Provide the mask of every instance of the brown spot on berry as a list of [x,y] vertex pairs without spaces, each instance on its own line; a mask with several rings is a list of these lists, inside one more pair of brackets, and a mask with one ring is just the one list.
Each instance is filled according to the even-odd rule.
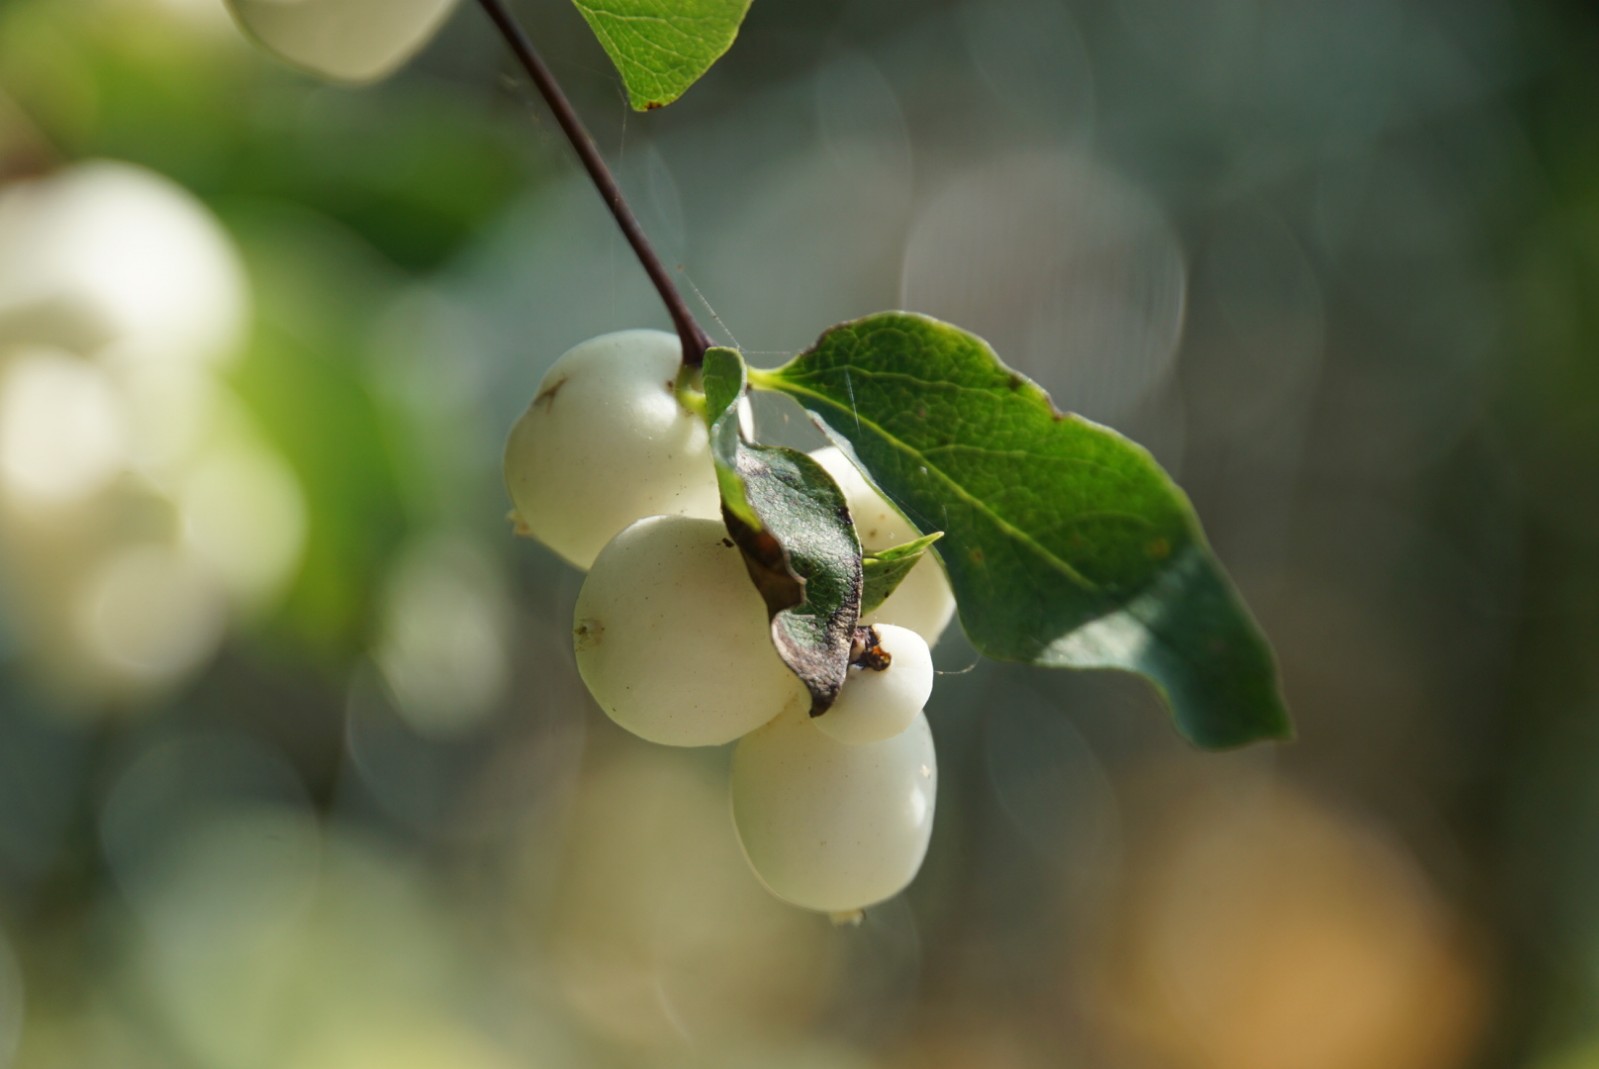
[[881,646],[880,637],[875,628],[868,625],[857,627],[850,648],[849,665],[876,671],[886,670],[892,664],[892,655]]
[[605,629],[601,621],[590,618],[579,621],[575,624],[573,632],[575,651],[582,652],[596,646],[602,641]]
[[540,406],[547,407],[552,404],[557,394],[564,386],[568,380],[568,376],[562,375],[543,387],[534,399],[533,404],[536,407]]

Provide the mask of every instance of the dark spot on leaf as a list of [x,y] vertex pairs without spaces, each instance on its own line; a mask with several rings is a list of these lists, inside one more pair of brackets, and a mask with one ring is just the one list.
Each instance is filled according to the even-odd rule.
[[789,569],[787,557],[780,542],[769,531],[753,529],[723,507],[723,516],[733,537],[742,550],[743,562],[766,606],[769,617],[804,602],[804,584]]
[[665,106],[664,102],[651,100],[645,103],[644,108],[646,111],[655,110]]
[[985,555],[983,551],[980,547],[973,547],[968,553],[968,557],[973,564],[980,567],[985,561]]
[[782,546],[778,539],[769,532],[762,530],[753,533],[750,539],[753,553],[764,563],[778,564],[786,560]]
[[1007,386],[1012,391],[1018,391],[1024,386],[1024,380],[1019,374],[1012,372],[1009,376]]
[[1146,547],[1147,554],[1153,560],[1164,560],[1170,555],[1171,545],[1165,537],[1153,539]]
[[722,540],[722,544],[727,548],[735,548],[735,542],[730,538],[724,537]]

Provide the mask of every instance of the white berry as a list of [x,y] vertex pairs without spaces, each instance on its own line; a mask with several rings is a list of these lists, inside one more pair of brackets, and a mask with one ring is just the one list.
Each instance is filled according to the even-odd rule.
[[[894,623],[918,632],[929,646],[935,645],[954,614],[956,602],[941,566],[930,550],[913,568],[889,598],[873,612],[862,617],[862,624]],[[897,546],[919,537],[917,530],[864,477],[840,449],[830,446],[812,451],[810,455],[824,467],[842,489],[864,551],[868,553]]]
[[851,667],[839,696],[831,707],[814,721],[819,730],[840,742],[853,745],[869,744],[891,738],[909,727],[926,704],[933,688],[934,670],[929,648],[920,635],[910,629],[888,624],[878,624],[873,627],[879,649],[890,658],[885,668]]
[[593,697],[616,723],[647,740],[681,747],[727,743],[766,723],[794,701],[810,702],[808,692],[778,655],[772,643],[766,607],[751,582],[740,554],[720,521],[658,515],[631,524],[600,552],[579,594],[574,619],[576,664]]
[[602,547],[625,526],[644,516],[676,514],[708,518],[720,517],[720,499],[703,419],[682,404],[675,390],[682,352],[678,336],[655,330],[632,330],[598,336],[571,349],[548,370],[532,403],[512,427],[505,449],[504,474],[520,531],[538,539],[577,567],[588,568]]
[[230,0],[229,5],[239,23],[265,47],[290,63],[319,75],[341,81],[361,83],[377,80],[393,72],[427,44],[455,7],[455,0]]
[[805,702],[795,702],[775,721],[743,738],[734,751],[732,770],[732,808],[741,844],[754,872],[774,895],[801,907],[847,916],[899,893],[914,877],[923,860],[932,830],[937,775],[932,736],[925,715],[917,714],[909,728],[887,740],[860,745],[842,743],[819,730]]

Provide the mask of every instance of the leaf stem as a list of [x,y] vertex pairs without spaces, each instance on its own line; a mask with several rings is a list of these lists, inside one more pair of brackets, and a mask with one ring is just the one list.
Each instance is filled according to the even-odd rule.
[[777,392],[781,390],[779,369],[765,369],[749,367],[746,369],[748,385],[753,389]]
[[682,342],[684,366],[700,366],[709,341],[648,240],[596,146],[558,82],[538,54],[525,31],[510,12],[504,0],[479,0],[480,4],[542,96],[663,301]]

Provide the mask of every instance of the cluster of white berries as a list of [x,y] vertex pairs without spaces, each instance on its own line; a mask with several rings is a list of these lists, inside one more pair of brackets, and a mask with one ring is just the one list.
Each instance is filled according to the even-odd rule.
[[[684,747],[738,742],[732,761],[732,811],[744,852],[759,878],[776,896],[803,907],[848,917],[899,892],[914,877],[928,845],[936,790],[936,763],[924,709],[934,673],[929,650],[953,615],[954,599],[936,561],[921,560],[897,590],[870,617],[883,667],[853,667],[835,705],[812,719],[809,693],[772,646],[767,612],[724,525],[706,428],[680,381],[681,342],[673,334],[640,330],[604,335],[573,348],[554,364],[506,442],[505,471],[519,532],[538,539],[588,574],[577,600],[573,629],[577,666],[595,700],[616,723],[650,741]],[[836,448],[812,454],[840,484],[867,553],[909,541],[916,533]]]

